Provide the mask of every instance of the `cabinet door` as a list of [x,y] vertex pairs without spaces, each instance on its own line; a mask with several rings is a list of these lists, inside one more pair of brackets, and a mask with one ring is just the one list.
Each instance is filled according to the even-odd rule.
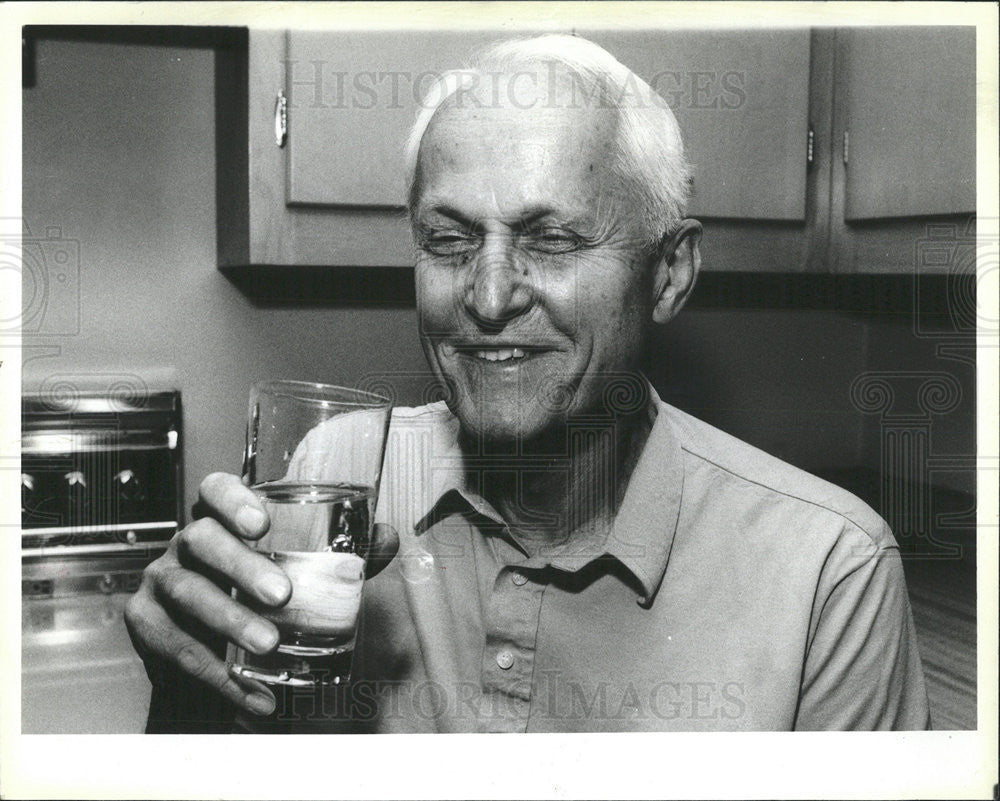
[[[435,73],[467,64],[470,53],[485,43],[514,35],[531,35],[529,30],[288,32],[250,30],[243,77],[237,68],[218,72],[245,87],[245,99],[221,91],[222,105],[245,102],[244,113],[220,117],[220,187],[228,186],[227,175],[245,176],[234,192],[220,195],[220,266],[275,265],[386,267],[411,266],[413,257],[404,210],[403,146],[421,97]],[[689,213],[709,220],[705,242],[706,270],[796,270],[808,264],[808,237],[823,206],[807,200],[814,191],[807,176],[806,147],[810,110],[810,33],[805,30],[767,31],[578,30],[600,44],[650,83],[675,110],[694,169],[694,195]],[[279,90],[288,98],[288,133],[283,147],[275,144],[274,107]],[[237,158],[227,151],[242,132],[249,149]]]
[[847,136],[844,218],[848,221],[965,213],[975,212],[975,136],[976,132],[975,29],[971,27],[875,28],[838,30],[838,102],[842,104],[843,136]]
[[973,27],[899,28],[837,29],[836,44],[832,173],[830,270],[843,273],[905,273],[948,272],[950,265],[936,265],[920,256],[945,228],[973,236],[976,205],[975,166],[976,162],[975,37]]
[[464,66],[475,49],[502,36],[498,31],[289,31],[286,81],[289,99],[289,203],[319,206],[402,208],[405,204],[403,151],[408,132],[416,117],[422,97],[439,73]]
[[[809,75],[809,31],[708,31],[646,30],[625,32],[579,31],[608,49],[656,89],[672,107],[680,123],[696,176],[692,212],[707,217],[750,219],[803,220],[805,211]],[[289,32],[288,75],[290,114],[288,202],[293,204],[378,207],[403,205],[402,149],[420,99],[434,73],[466,64],[471,53],[482,44],[504,37],[504,32],[351,31],[347,32]]]
[[[339,266],[364,268],[412,266],[413,256],[407,220],[399,207],[377,208],[361,205],[339,208],[317,204],[288,204],[289,143],[277,144],[275,132],[275,106],[279,91],[286,94],[287,32],[252,28],[240,49],[216,54],[218,259],[220,269],[263,268],[253,274],[267,276],[270,268]],[[340,159],[346,155],[328,140],[327,153]]]
[[802,221],[805,217],[810,75],[810,34],[808,30],[734,30],[702,31],[650,30],[580,32],[602,45],[657,90],[671,106],[681,128],[688,157],[694,167],[694,191],[691,215],[709,218]]

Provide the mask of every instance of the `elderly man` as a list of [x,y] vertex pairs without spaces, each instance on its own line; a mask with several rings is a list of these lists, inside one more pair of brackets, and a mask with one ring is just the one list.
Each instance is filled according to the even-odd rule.
[[[673,319],[692,290],[699,267],[700,224],[683,216],[689,179],[677,125],[666,103],[604,50],[578,37],[547,36],[499,44],[483,55],[476,69],[443,76],[417,121],[408,148],[420,334],[430,368],[447,391],[447,402],[395,412],[377,518],[398,532],[398,555],[367,584],[352,688],[325,696],[280,694],[278,716],[288,730],[439,731],[918,729],[928,726],[927,701],[898,551],[885,522],[855,498],[664,404],[637,370],[651,327]],[[230,673],[205,643],[218,636],[260,653],[276,647],[274,625],[237,603],[218,585],[231,583],[266,606],[286,603],[291,587],[280,569],[245,545],[269,524],[257,500],[237,477],[213,475],[202,484],[202,505],[211,513],[178,534],[165,556],[151,566],[126,615],[131,633],[155,680],[153,718],[166,716],[156,697],[184,672],[240,708],[238,728],[249,729],[276,704],[271,690]],[[396,544],[384,544],[381,565]]]

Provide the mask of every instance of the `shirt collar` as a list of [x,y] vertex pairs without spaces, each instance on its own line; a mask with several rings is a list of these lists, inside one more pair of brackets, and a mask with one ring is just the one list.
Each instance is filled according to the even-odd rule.
[[636,576],[645,591],[644,604],[652,601],[663,579],[677,527],[684,481],[683,456],[679,441],[669,419],[668,406],[660,400],[654,388],[649,385],[651,414],[657,415],[630,479],[623,500],[614,521],[605,546],[606,552],[620,561]]
[[[644,597],[639,600],[647,604],[655,596],[664,575],[676,529],[684,478],[681,448],[670,423],[667,407],[647,381],[651,429],[631,476],[620,507],[611,525],[586,534],[579,533],[544,560],[560,570],[577,571],[600,556],[607,555],[619,560],[635,577],[643,588]],[[475,488],[468,485],[457,439],[457,424],[443,449],[435,457],[433,500],[426,513],[415,522],[414,529],[420,535],[463,503],[480,514],[501,524],[500,516]]]

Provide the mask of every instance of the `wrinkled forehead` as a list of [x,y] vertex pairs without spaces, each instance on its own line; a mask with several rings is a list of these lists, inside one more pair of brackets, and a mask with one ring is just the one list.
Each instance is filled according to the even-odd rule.
[[538,69],[486,75],[473,86],[449,97],[434,114],[420,144],[418,174],[421,191],[461,191],[463,181],[489,182],[492,191],[508,198],[526,200],[529,195],[553,195],[607,193],[617,184],[614,172],[618,112],[585,91],[572,77],[552,72],[543,63]]

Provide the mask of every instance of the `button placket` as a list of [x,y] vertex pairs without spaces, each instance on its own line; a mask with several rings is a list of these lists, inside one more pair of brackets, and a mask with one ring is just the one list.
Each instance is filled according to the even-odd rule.
[[527,724],[527,716],[530,709],[531,685],[534,666],[534,652],[543,586],[529,579],[525,572],[508,564],[500,568],[494,579],[486,622],[486,639],[482,662],[482,684],[484,696],[492,699],[485,708],[493,711],[483,713],[479,728],[485,731],[522,731]]

